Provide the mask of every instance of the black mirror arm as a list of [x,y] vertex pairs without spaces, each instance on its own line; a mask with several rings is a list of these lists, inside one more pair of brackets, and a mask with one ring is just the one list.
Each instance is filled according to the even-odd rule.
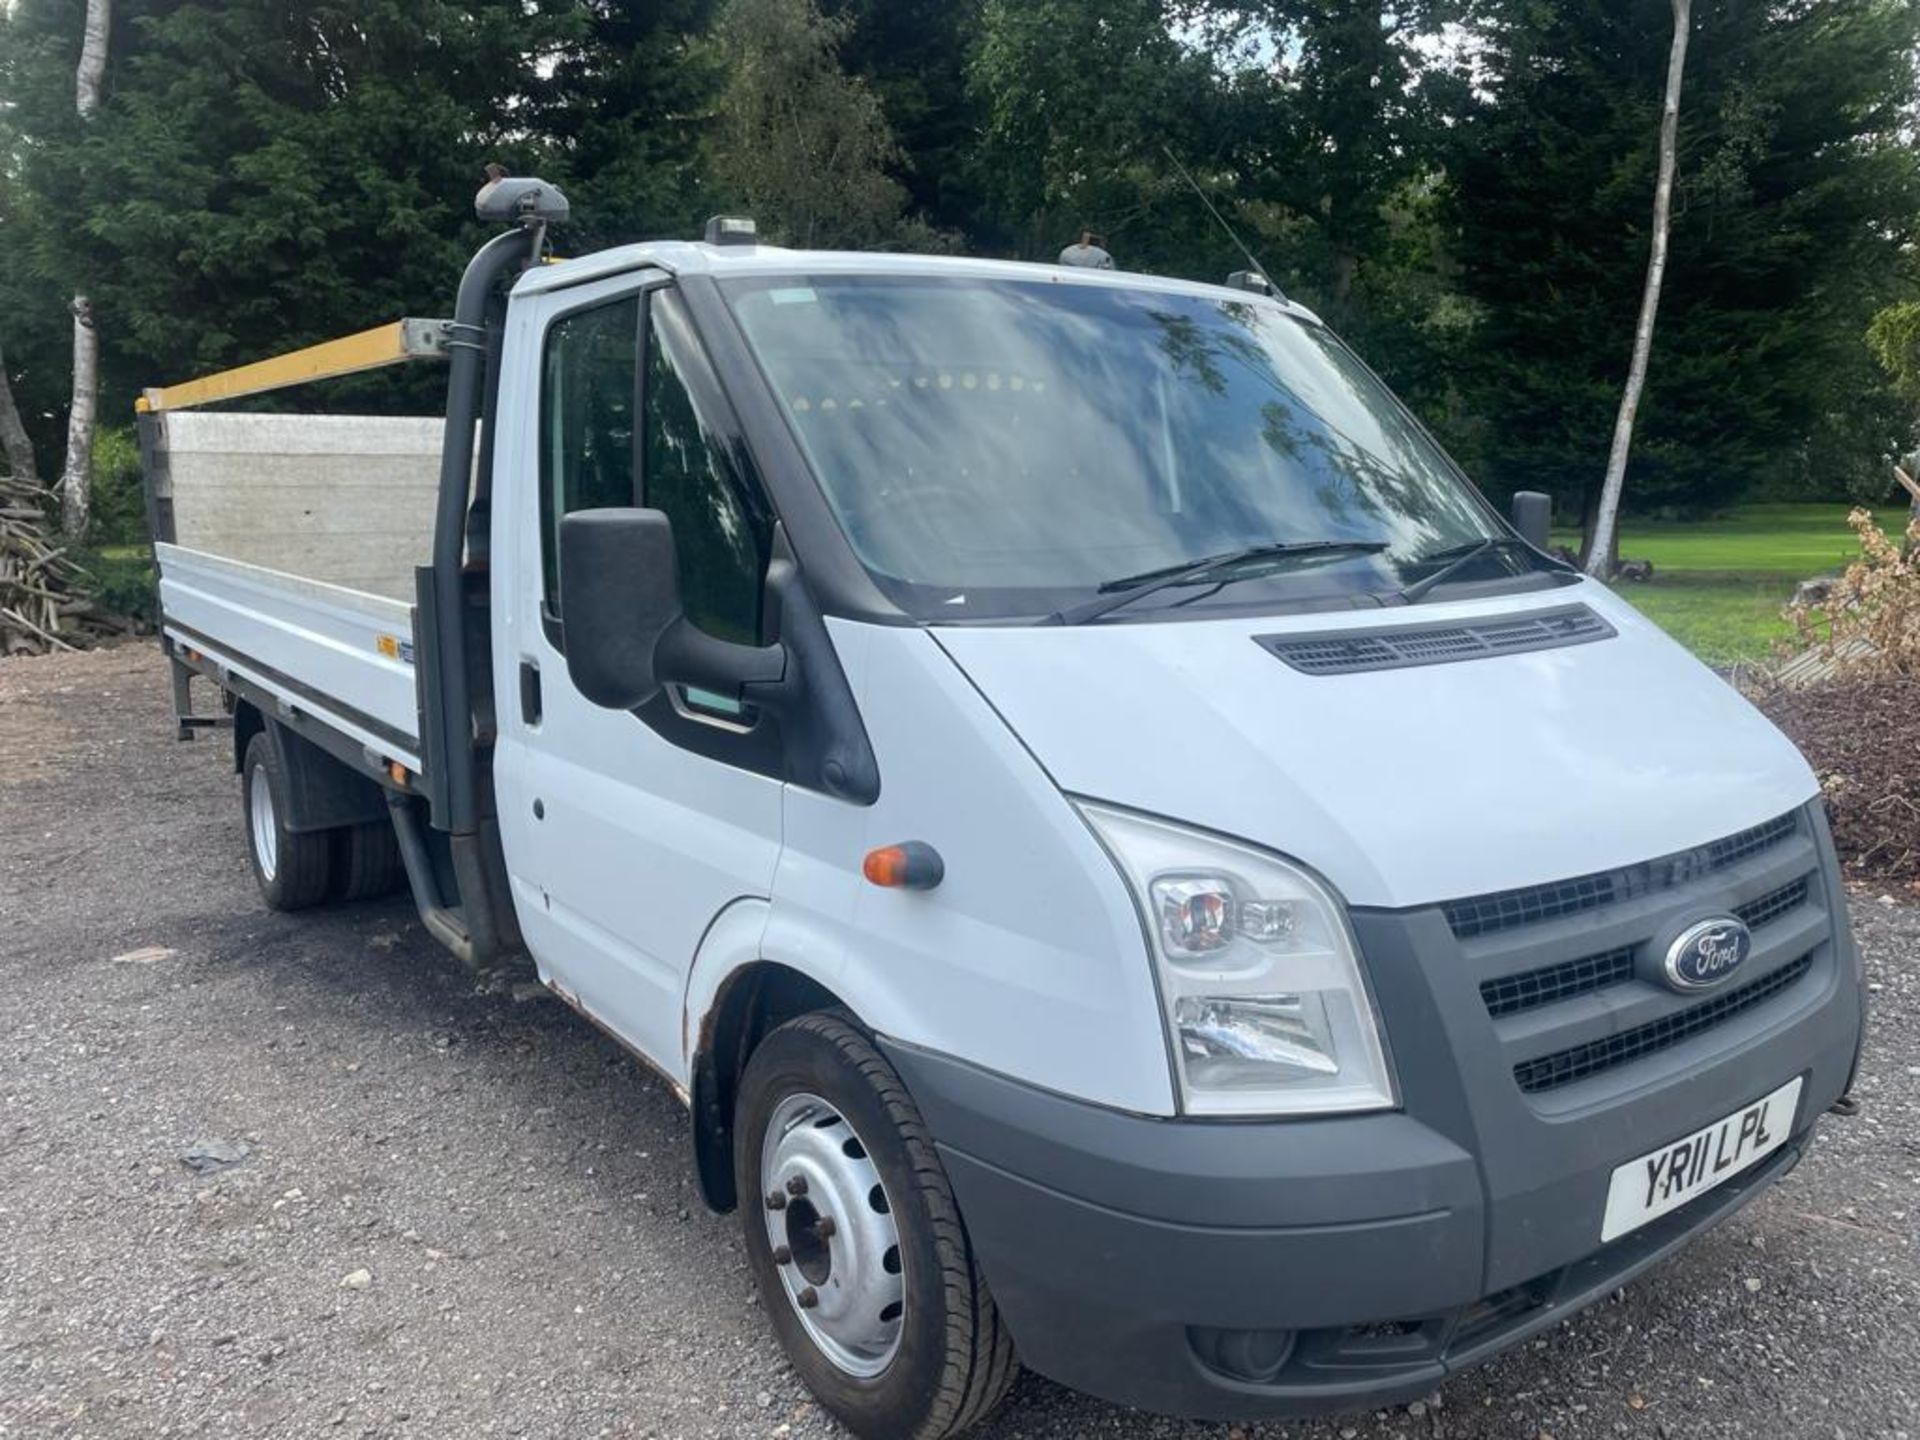
[[744,645],[712,637],[681,614],[660,637],[653,656],[656,674],[676,682],[737,697],[748,685],[778,685],[788,672],[788,659],[785,647],[778,643],[762,647]]

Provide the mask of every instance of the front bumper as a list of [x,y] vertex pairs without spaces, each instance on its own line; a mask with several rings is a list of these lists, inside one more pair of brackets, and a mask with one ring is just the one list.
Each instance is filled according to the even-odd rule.
[[[1401,1114],[1289,1124],[1193,1124],[1125,1116],[1043,1093],[929,1053],[883,1043],[934,1133],[989,1287],[1028,1368],[1098,1398],[1161,1413],[1218,1421],[1297,1416],[1402,1403],[1594,1302],[1746,1203],[1796,1164],[1811,1141],[1812,1121],[1840,1092],[1848,1056],[1811,1080],[1792,1139],[1760,1165],[1615,1243],[1593,1249],[1522,1284],[1488,1295],[1482,1284],[1486,1216],[1472,1158]],[[1593,1189],[1603,1196],[1609,1166],[1595,1168]]]
[[[1862,986],[1825,824],[1811,810],[1767,850],[1645,895],[1483,939],[1463,938],[1440,910],[1353,915],[1406,1097],[1406,1111],[1277,1121],[1180,1120],[1128,1115],[1041,1091],[927,1051],[881,1042],[919,1105],[947,1168],[983,1272],[1025,1363],[1047,1377],[1103,1398],[1159,1412],[1223,1420],[1301,1415],[1403,1402],[1593,1302],[1743,1205],[1800,1160],[1819,1118],[1846,1089],[1859,1048]],[[1699,1028],[1686,1019],[1697,1000],[1665,994],[1637,977],[1511,1013],[1489,1002],[1504,974],[1631,943],[1674,912],[1744,905],[1802,874],[1808,887],[1757,933],[1755,966],[1778,977]],[[1798,1074],[1805,1081],[1788,1142],[1764,1161],[1663,1217],[1604,1246],[1598,1237],[1613,1168],[1735,1112]],[[1609,1035],[1654,1037],[1566,1079],[1529,1087],[1541,1054],[1604,1043]]]

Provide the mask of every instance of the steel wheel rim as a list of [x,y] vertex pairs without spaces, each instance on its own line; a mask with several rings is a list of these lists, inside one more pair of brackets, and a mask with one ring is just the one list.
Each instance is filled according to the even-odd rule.
[[263,876],[269,882],[275,878],[277,863],[277,832],[271,787],[264,767],[255,767],[249,774],[248,791],[250,826],[256,860]]
[[876,1377],[890,1365],[902,1341],[905,1295],[902,1257],[890,1200],[863,1140],[834,1105],[810,1093],[795,1093],[782,1099],[771,1117],[761,1149],[762,1208],[775,1267],[790,1307],[817,1348],[837,1368],[860,1379]]

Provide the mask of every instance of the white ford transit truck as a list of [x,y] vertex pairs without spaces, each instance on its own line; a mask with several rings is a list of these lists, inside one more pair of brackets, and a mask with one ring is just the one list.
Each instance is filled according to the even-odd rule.
[[[1547,555],[1541,497],[1498,515],[1366,367],[1309,312],[1247,276],[1220,287],[1108,271],[762,247],[746,222],[716,220],[703,243],[655,242],[551,263],[543,239],[567,203],[540,180],[496,178],[477,207],[504,228],[470,262],[450,320],[412,320],[143,395],[140,424],[180,733],[230,727],[253,868],[269,905],[286,910],[408,886],[428,932],[481,970],[522,967],[659,1072],[690,1109],[694,1165],[711,1206],[738,1212],[769,1320],[794,1368],[857,1436],[930,1438],[964,1431],[1000,1399],[1020,1364],[1111,1401],[1198,1418],[1276,1417],[1406,1400],[1603,1296],[1743,1205],[1796,1163],[1849,1083],[1862,1036],[1862,982],[1816,782],[1794,748],[1730,688],[1604,588]],[[448,368],[443,416],[300,415],[218,402],[381,364],[432,357]]]

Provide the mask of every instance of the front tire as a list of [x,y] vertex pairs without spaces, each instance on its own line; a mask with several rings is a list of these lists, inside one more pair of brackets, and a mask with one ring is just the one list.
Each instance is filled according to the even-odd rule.
[[270,737],[263,730],[249,740],[242,770],[242,795],[250,860],[258,886],[270,909],[292,911],[310,907],[326,899],[332,878],[332,845],[329,831],[292,832],[285,828],[287,809],[286,788]]
[[742,1080],[736,1111],[735,1168],[747,1250],[764,1306],[795,1370],[823,1404],[862,1440],[941,1440],[973,1426],[999,1403],[1019,1371],[1013,1348],[977,1266],[948,1181],[921,1117],[895,1071],[868,1038],[842,1015],[808,1014],[773,1030],[753,1053]]

